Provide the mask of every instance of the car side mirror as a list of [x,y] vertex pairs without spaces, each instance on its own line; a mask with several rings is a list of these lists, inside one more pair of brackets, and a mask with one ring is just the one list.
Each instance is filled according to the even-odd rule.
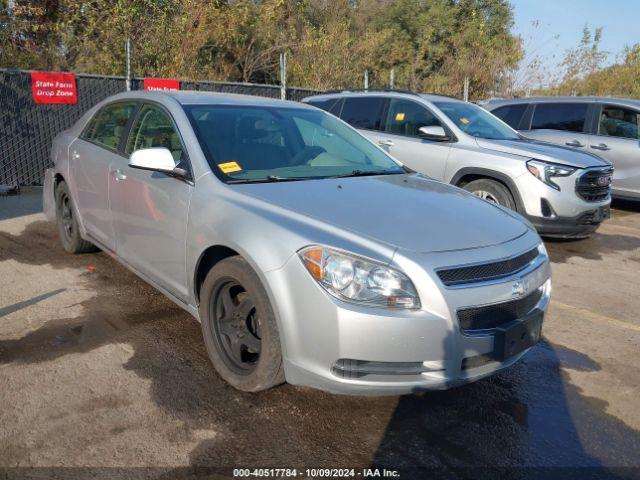
[[451,140],[451,138],[446,132],[443,127],[439,126],[423,126],[418,129],[419,136],[424,139],[434,141],[445,142]]
[[161,147],[155,147],[151,148],[146,148],[137,150],[132,153],[129,160],[129,166],[133,168],[161,172],[171,176],[186,177],[188,173],[183,169],[177,167],[172,154],[167,148]]

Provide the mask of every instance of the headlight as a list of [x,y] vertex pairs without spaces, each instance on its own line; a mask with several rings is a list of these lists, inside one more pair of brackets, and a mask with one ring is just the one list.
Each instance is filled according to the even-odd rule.
[[559,191],[560,187],[552,180],[555,177],[565,177],[570,175],[576,171],[576,168],[564,165],[551,163],[538,160],[529,160],[527,163],[527,168],[529,172],[544,183]]
[[312,277],[328,292],[337,298],[345,301],[379,307],[410,309],[420,309],[420,302],[414,286],[410,279],[401,272],[383,264],[361,258],[355,255],[319,246],[310,246],[298,252],[300,258]]
[[540,254],[546,256],[544,257],[548,257],[548,253],[546,247],[543,242],[540,242],[539,246],[538,244],[538,250]]

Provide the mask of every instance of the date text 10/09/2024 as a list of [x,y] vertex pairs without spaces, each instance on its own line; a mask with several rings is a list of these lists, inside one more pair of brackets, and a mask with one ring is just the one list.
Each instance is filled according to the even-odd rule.
[[305,468],[301,469],[293,468],[257,468],[252,469],[244,468],[238,468],[233,470],[233,474],[234,478],[290,478],[298,477],[311,478],[401,478],[398,471],[389,469],[367,468],[360,469],[348,468]]

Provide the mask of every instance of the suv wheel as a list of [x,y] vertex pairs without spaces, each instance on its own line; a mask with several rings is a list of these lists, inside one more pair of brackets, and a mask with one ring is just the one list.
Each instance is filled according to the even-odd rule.
[[222,378],[239,390],[255,392],[267,389],[284,382],[284,375],[279,336],[274,313],[265,290],[256,274],[246,261],[240,257],[231,257],[221,261],[210,270],[201,286],[200,316],[204,340],[210,358],[215,368]]
[[97,248],[91,243],[85,240],[81,237],[75,209],[68,187],[63,180],[57,186],[55,192],[56,217],[59,235],[63,248],[69,253],[76,254],[97,251]]
[[463,187],[464,189],[481,198],[487,201],[501,205],[510,209],[515,210],[516,208],[515,202],[511,193],[508,188],[501,183],[490,179],[478,179],[470,182]]

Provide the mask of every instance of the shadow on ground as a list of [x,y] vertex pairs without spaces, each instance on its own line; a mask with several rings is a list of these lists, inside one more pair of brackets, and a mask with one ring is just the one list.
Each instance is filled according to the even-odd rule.
[[555,263],[565,263],[570,257],[576,257],[591,260],[602,260],[605,253],[634,251],[640,248],[640,237],[636,236],[619,234],[608,234],[597,232],[586,239],[581,240],[567,239],[544,239],[551,261]]
[[[0,364],[45,362],[75,352],[86,352],[108,343],[128,343],[134,352],[124,367],[151,381],[151,399],[168,414],[182,421],[183,427],[175,430],[166,441],[181,442],[192,439],[195,431],[207,433],[190,455],[191,467],[320,467],[387,466],[405,471],[410,479],[418,467],[433,472],[476,477],[468,468],[488,467],[543,466],[595,467],[627,464],[637,457],[640,434],[606,413],[604,402],[586,397],[568,382],[562,368],[593,372],[600,367],[584,354],[543,342],[511,369],[491,378],[451,390],[398,397],[366,398],[337,396],[287,385],[257,394],[247,394],[232,389],[217,376],[208,361],[198,323],[104,254],[69,256],[59,248],[53,226],[42,221],[31,225],[19,236],[0,233],[0,260],[12,259],[16,262],[60,268],[85,268],[89,264],[96,268],[85,272],[86,287],[96,294],[84,303],[81,317],[52,319],[41,328],[18,339],[0,340]],[[122,405],[118,398],[111,397],[109,405]],[[115,437],[124,431],[110,431]]]

